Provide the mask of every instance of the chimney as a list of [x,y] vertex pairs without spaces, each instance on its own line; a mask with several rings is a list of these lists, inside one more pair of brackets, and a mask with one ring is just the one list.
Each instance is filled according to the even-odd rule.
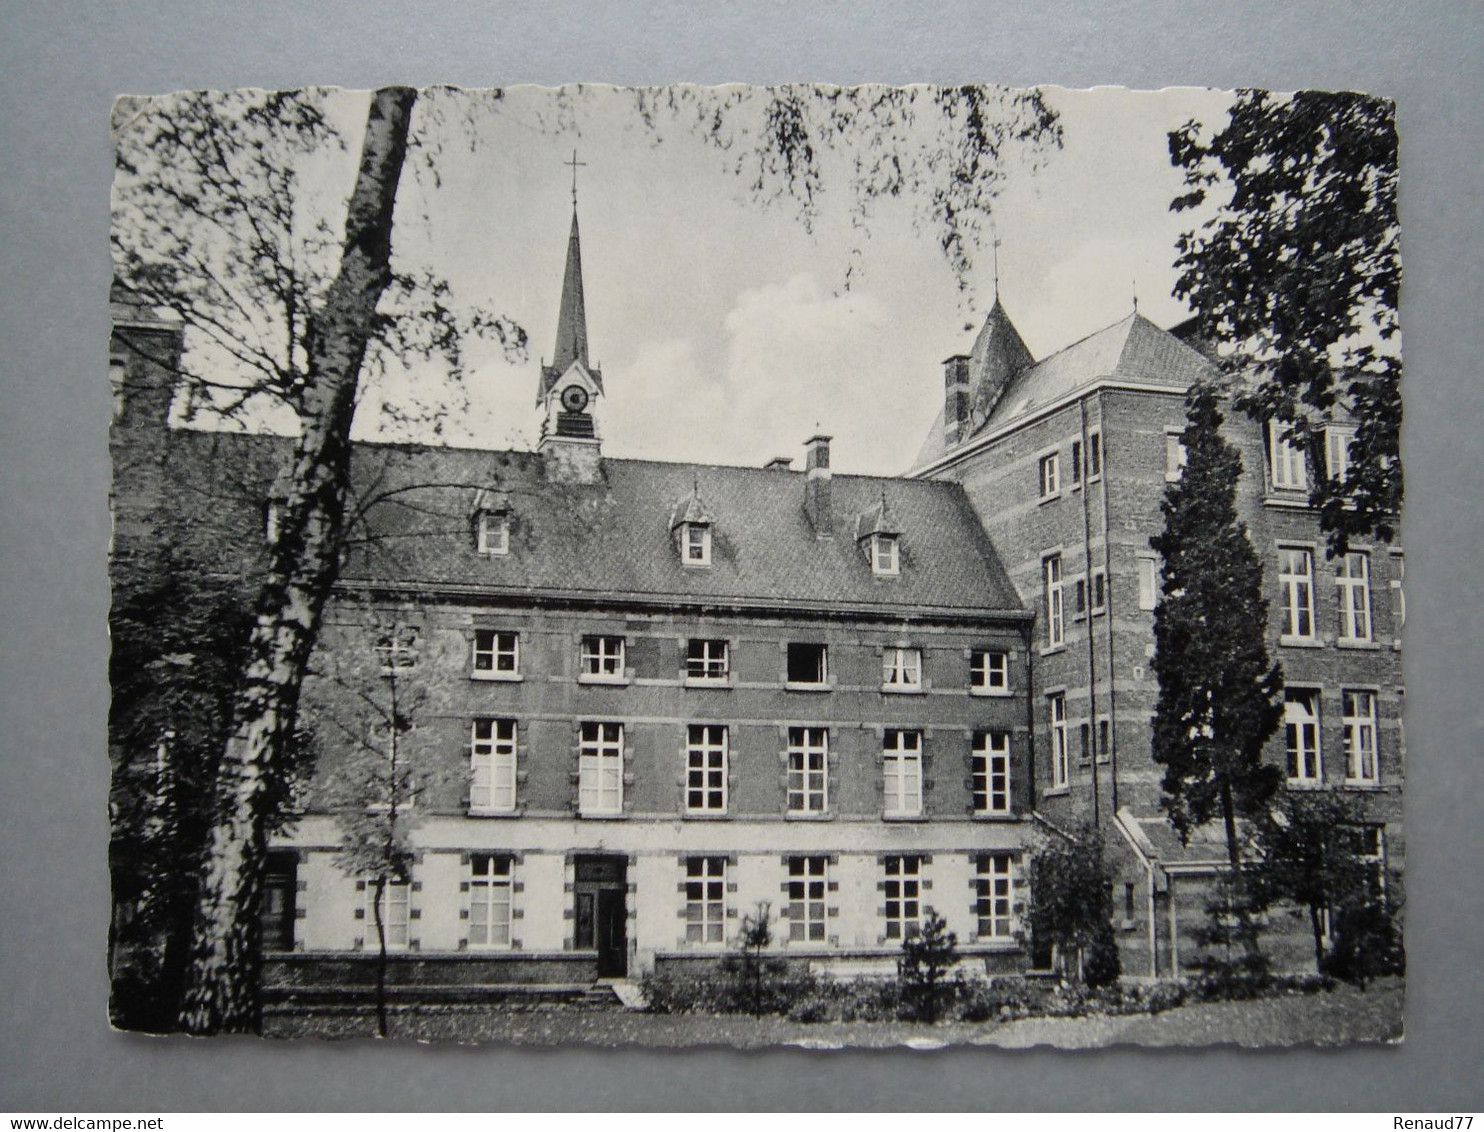
[[949,448],[958,443],[966,429],[970,412],[970,357],[966,355],[954,355],[944,360],[945,399],[944,406],[944,441]]
[[830,436],[817,434],[806,441],[805,510],[817,537],[830,537],[833,532],[831,501]]
[[792,457],[784,456],[778,456],[769,460],[764,466],[764,470],[777,471],[791,471]]

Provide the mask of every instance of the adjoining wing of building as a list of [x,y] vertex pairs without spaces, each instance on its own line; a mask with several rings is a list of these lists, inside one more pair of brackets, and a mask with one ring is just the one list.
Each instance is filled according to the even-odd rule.
[[[970,354],[947,360],[945,410],[907,478],[834,474],[826,435],[807,438],[802,471],[784,459],[756,468],[612,459],[602,454],[603,377],[589,357],[575,214],[553,358],[540,372],[541,442],[535,452],[360,443],[354,453],[355,496],[371,497],[320,636],[327,656],[365,658],[366,689],[339,692],[322,678],[305,688],[306,722],[337,712],[337,695],[376,697],[393,680],[416,699],[404,752],[418,779],[412,872],[382,897],[394,981],[415,996],[477,995],[524,983],[578,987],[667,965],[710,963],[734,945],[742,919],[769,905],[777,954],[835,974],[894,970],[901,942],[932,909],[945,917],[969,963],[988,972],[1025,970],[1023,862],[1034,835],[1093,819],[1119,848],[1118,925],[1126,973],[1166,973],[1179,963],[1170,928],[1201,913],[1178,899],[1185,876],[1211,873],[1218,847],[1180,846],[1162,819],[1148,733],[1157,688],[1149,667],[1158,566],[1149,548],[1167,475],[1177,475],[1184,388],[1211,366],[1195,349],[1136,315],[1037,363],[997,301]],[[1291,684],[1286,757],[1292,786],[1354,789],[1373,802],[1375,848],[1396,866],[1400,845],[1400,554],[1377,545],[1329,563],[1293,464],[1235,416],[1230,429],[1244,450],[1243,510],[1271,578],[1273,641]],[[115,554],[126,557],[160,508],[219,550],[221,569],[251,580],[272,530],[285,439],[171,428],[166,368],[119,354]],[[349,758],[322,717],[320,755],[294,824],[273,843],[262,930],[271,998],[334,999],[367,985],[376,942],[372,886],[341,868],[342,817],[334,787]],[[116,308],[116,336],[169,336]]]
[[[969,353],[944,361],[945,405],[919,452],[912,476],[962,484],[1022,598],[1036,613],[1031,689],[1038,812],[1062,826],[1093,820],[1119,852],[1114,904],[1126,974],[1169,974],[1195,953],[1186,930],[1203,922],[1208,879],[1225,863],[1221,832],[1201,829],[1183,846],[1159,808],[1161,770],[1151,759],[1151,724],[1159,688],[1153,673],[1153,612],[1160,589],[1160,564],[1149,539],[1162,531],[1161,500],[1183,468],[1184,393],[1196,379],[1217,376],[1214,364],[1176,331],[1162,330],[1137,312],[1039,361],[1032,359],[998,297]],[[1360,800],[1368,824],[1355,832],[1381,883],[1400,884],[1404,846],[1401,808],[1403,765],[1401,645],[1403,556],[1400,547],[1355,542],[1346,556],[1329,561],[1309,492],[1307,460],[1272,430],[1230,411],[1224,431],[1244,461],[1237,508],[1264,568],[1270,655],[1281,662],[1286,682],[1285,721],[1268,755],[1287,770],[1287,790],[1343,790]],[[1303,967],[1313,953],[1302,932],[1274,921],[1264,946],[1279,966]],[[1333,476],[1354,430],[1336,418],[1325,445]]]

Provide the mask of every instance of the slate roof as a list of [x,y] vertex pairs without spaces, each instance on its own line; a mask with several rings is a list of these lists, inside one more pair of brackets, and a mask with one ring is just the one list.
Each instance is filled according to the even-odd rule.
[[[1042,408],[1102,380],[1116,380],[1168,386],[1172,390],[1184,392],[1197,378],[1215,376],[1216,366],[1199,352],[1135,312],[1123,319],[1021,370],[1009,383],[988,418],[968,439],[1032,415]],[[943,438],[943,421],[941,411],[917,456],[914,467],[920,467],[948,453]]]
[[[386,498],[367,513],[368,540],[352,549],[340,575],[343,582],[438,588],[494,597],[533,594],[579,598],[876,610],[893,615],[1024,610],[962,488],[954,483],[835,474],[831,490],[834,538],[817,538],[804,511],[805,473],[780,470],[604,458],[604,482],[584,486],[549,482],[539,453],[360,442],[355,447],[352,476],[357,496],[376,494]],[[278,437],[175,431],[175,474],[197,483],[242,483],[237,521],[261,531],[260,506],[289,442]],[[883,495],[900,534],[901,576],[877,578],[856,539],[858,518],[881,506]],[[698,494],[712,523],[711,566],[684,567],[671,526],[677,503]],[[476,507],[494,497],[509,502],[509,554],[479,554],[472,534]],[[256,505],[244,497],[261,491]]]

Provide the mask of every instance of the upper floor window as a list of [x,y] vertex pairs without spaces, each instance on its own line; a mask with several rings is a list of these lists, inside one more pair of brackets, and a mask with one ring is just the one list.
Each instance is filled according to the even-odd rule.
[[1376,694],[1370,691],[1346,690],[1342,692],[1343,721],[1347,759],[1347,780],[1353,783],[1374,784],[1379,782],[1376,709]]
[[1038,468],[1040,497],[1044,499],[1056,496],[1060,492],[1059,453],[1050,453],[1040,458]]
[[791,642],[787,645],[786,664],[786,682],[791,685],[812,686],[822,687],[827,685],[828,679],[827,646],[820,643]]
[[1011,812],[1010,783],[1010,740],[1007,732],[977,732],[974,736],[971,763],[972,800],[974,813],[1006,815]]
[[620,636],[589,636],[582,639],[580,677],[591,680],[622,680],[625,675],[625,639]]
[[1326,470],[1328,478],[1334,481],[1343,482],[1348,478],[1351,461],[1350,450],[1356,434],[1354,427],[1330,426],[1325,431]]
[[1283,437],[1287,426],[1275,420],[1268,423],[1269,457],[1272,488],[1279,490],[1307,490],[1309,485],[1306,461],[1303,451]]
[[1009,653],[1003,650],[975,649],[970,651],[970,687],[971,691],[1004,692],[1009,690]]
[[705,639],[693,638],[688,640],[687,647],[685,676],[688,681],[696,682],[725,683],[729,677],[729,652],[728,641],[724,639]]
[[1046,642],[1048,647],[1061,646],[1064,642],[1064,617],[1062,561],[1060,554],[1052,554],[1043,558],[1043,579],[1047,637]]
[[479,511],[476,521],[476,548],[479,553],[493,555],[506,555],[509,551],[509,518],[507,514],[487,511]]
[[922,691],[922,655],[920,649],[905,647],[888,647],[883,650],[883,689],[891,691]]
[[470,858],[469,889],[469,918],[468,943],[471,948],[493,947],[507,947],[511,944],[513,860],[509,857],[489,854],[476,854]]
[[871,558],[873,573],[877,575],[892,576],[900,574],[899,539],[895,534],[874,534],[871,539]]
[[687,523],[683,525],[682,542],[682,562],[688,566],[707,566],[711,564],[711,530],[709,525],[700,523]]
[[579,813],[584,816],[621,814],[623,809],[623,724],[614,722],[583,722],[580,727],[579,764]]
[[383,674],[415,668],[418,658],[418,630],[414,627],[400,625],[379,635],[376,649]]
[[817,727],[791,727],[788,731],[787,810],[792,814],[824,814],[828,806],[828,729]]
[[1139,609],[1143,611],[1151,611],[1155,609],[1158,599],[1158,562],[1154,557],[1142,556],[1136,559],[1138,576]]
[[1098,479],[1102,473],[1103,457],[1101,445],[1101,435],[1098,430],[1089,431],[1086,464],[1087,479],[1092,480]]
[[1051,789],[1067,788],[1069,781],[1069,755],[1067,714],[1065,694],[1057,693],[1048,696],[1051,767]]
[[520,665],[519,635],[514,632],[499,631],[491,629],[476,629],[474,633],[473,654],[473,672],[476,677],[501,678],[513,678],[519,675]]
[[1093,614],[1105,613],[1107,601],[1107,580],[1106,573],[1101,567],[1092,571],[1090,589],[1090,609]]
[[1311,641],[1315,636],[1313,598],[1313,553],[1303,548],[1279,548],[1279,580],[1284,602],[1284,624],[1282,633],[1284,637]]
[[1350,552],[1341,557],[1336,566],[1336,581],[1339,592],[1340,620],[1340,638],[1351,641],[1370,641],[1372,636],[1369,564],[1369,555],[1363,552]]
[[1182,477],[1188,462],[1188,452],[1182,440],[1182,430],[1172,429],[1165,432],[1165,478],[1167,482],[1174,482]]
[[1284,720],[1287,761],[1287,777],[1291,784],[1316,785],[1322,782],[1318,692],[1310,690],[1290,689],[1286,691]]
[[1083,446],[1081,440],[1074,440],[1071,445],[1070,462],[1070,472],[1071,484],[1074,489],[1081,484],[1084,460],[1083,453]]
[[884,814],[889,817],[913,817],[921,815],[923,808],[923,787],[921,731],[889,729],[885,733],[883,743],[884,775]]
[[477,718],[472,722],[470,753],[471,764],[470,797],[470,810],[496,813],[507,813],[515,811],[517,798],[517,721],[506,719]]
[[688,727],[687,748],[686,809],[693,813],[724,814],[727,809],[728,779],[728,727],[716,724],[693,724]]

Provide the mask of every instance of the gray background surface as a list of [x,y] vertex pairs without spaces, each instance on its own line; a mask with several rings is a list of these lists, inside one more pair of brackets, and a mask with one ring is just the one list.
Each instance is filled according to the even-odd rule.
[[[0,766],[0,1110],[678,1108],[1437,1109],[1481,1108],[1484,846],[1481,800],[1481,443],[1481,146],[1484,8],[1470,3],[1128,2],[1103,4],[734,3],[713,9],[685,3],[260,3],[32,4],[0,3],[0,350],[0,554]],[[1402,135],[1408,583],[1408,1038],[1403,1047],[1335,1050],[857,1053],[475,1049],[148,1039],[109,1032],[106,1021],[106,426],[108,107],[114,94],[212,86],[447,82],[473,86],[569,80],[653,83],[672,81],[906,81],[1360,88],[1398,100]]]

